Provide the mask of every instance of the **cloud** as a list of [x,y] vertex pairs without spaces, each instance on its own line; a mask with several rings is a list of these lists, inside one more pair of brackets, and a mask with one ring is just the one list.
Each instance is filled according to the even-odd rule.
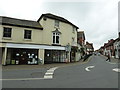
[[0,3],[0,15],[1,15],[18,18],[32,20],[37,20],[40,16],[41,14],[46,13],[52,13],[63,17],[67,19],[71,22],[76,25],[81,29],[79,30],[84,30],[86,36],[86,40],[94,44],[95,49],[97,49],[102,45],[108,40],[112,38],[117,38],[118,28],[118,0],[67,0],[69,1],[63,0],[41,0],[2,0]]

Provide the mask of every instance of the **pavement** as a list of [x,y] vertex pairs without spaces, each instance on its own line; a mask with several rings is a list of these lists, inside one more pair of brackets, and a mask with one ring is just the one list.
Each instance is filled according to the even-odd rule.
[[2,66],[2,71],[11,70],[30,70],[43,68],[50,69],[48,68],[58,67],[62,67],[74,65],[78,64],[82,64],[86,63],[90,60],[92,56],[91,56],[86,60],[84,62],[82,58],[81,60],[77,62],[63,63],[58,63],[46,64],[42,65],[44,64],[34,65],[12,65]]

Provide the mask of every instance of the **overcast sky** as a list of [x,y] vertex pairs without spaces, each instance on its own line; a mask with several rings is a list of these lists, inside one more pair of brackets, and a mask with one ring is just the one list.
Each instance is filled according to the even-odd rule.
[[0,16],[5,16],[22,19],[32,20],[36,20],[44,13],[50,13],[61,16],[68,20],[74,24],[79,27],[79,31],[84,31],[85,33],[86,41],[93,43],[95,49],[97,49],[105,43],[110,39],[116,39],[118,36],[118,1],[120,0],[0,0]]

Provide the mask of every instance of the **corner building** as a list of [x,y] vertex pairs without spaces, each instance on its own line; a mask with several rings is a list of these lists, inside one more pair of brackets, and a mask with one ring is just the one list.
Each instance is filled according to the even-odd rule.
[[61,17],[51,14],[47,13],[49,14],[42,14],[38,21],[25,20],[7,17],[1,16],[0,19],[0,47],[2,50],[2,57],[0,61],[2,62],[2,65],[27,64],[37,64],[42,63],[42,64],[58,62],[58,63],[63,62],[71,62],[76,60],[77,42],[77,29],[79,28],[67,20]]

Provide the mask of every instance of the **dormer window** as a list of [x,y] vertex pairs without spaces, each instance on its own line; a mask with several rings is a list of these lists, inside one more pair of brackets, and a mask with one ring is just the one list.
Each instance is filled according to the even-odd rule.
[[59,21],[57,20],[55,20],[55,27],[59,27]]

